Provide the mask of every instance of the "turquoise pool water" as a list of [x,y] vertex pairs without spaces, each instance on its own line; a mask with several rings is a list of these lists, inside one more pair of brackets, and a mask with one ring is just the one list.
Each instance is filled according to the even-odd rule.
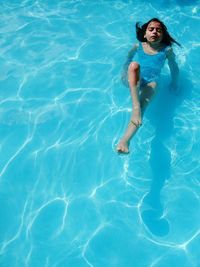
[[[0,267],[156,267],[200,267],[199,251],[200,241],[200,133],[199,120],[200,116],[199,65],[200,43],[200,1],[142,1],[104,0],[32,1],[28,0],[16,1],[1,1],[0,34],[0,155]],[[169,71],[167,65],[164,67],[157,95],[145,114],[143,125],[132,141],[129,155],[121,156],[115,153],[115,146],[129,121],[131,106],[129,91],[120,81],[121,70],[128,51],[135,41],[134,26],[136,21],[145,22],[154,16],[164,21],[173,37],[182,44],[182,48],[174,47],[181,72],[180,82],[182,90],[178,96],[169,92]]]

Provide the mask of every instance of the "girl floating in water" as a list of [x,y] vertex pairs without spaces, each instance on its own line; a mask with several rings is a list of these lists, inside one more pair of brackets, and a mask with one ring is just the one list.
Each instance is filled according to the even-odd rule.
[[[172,48],[172,43],[175,43],[180,46],[181,45],[170,36],[164,23],[156,18],[155,17],[140,27],[138,22],[136,25],[136,36],[140,44],[135,44],[130,51],[126,62],[124,66],[124,71],[122,77],[124,83],[127,83],[127,77],[129,84],[132,101],[133,111],[130,122],[124,135],[117,146],[117,151],[120,153],[129,153],[129,142],[131,138],[142,124],[142,116],[145,108],[154,94],[158,79],[166,58],[168,59],[168,63],[171,75],[171,87],[174,91],[178,89],[178,76],[179,70],[175,59],[175,55]],[[136,54],[137,58],[137,61],[131,61]]]

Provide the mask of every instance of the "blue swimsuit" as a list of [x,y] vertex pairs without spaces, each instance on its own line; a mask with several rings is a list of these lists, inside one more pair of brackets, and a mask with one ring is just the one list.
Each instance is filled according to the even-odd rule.
[[148,54],[144,52],[143,48],[141,43],[140,43],[136,53],[137,59],[136,57],[136,61],[140,64],[140,79],[142,84],[146,84],[154,81],[155,82],[157,81],[160,75],[162,67],[164,66],[165,61],[166,57],[166,53],[169,48],[168,46],[161,49],[158,53],[151,55]]

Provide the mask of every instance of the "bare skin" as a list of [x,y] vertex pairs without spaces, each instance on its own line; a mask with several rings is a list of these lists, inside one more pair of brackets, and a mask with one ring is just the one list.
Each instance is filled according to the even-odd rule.
[[[136,62],[130,62],[128,69],[128,79],[131,96],[132,100],[132,104],[133,110],[130,121],[125,132],[125,133],[119,142],[116,148],[117,152],[122,153],[129,153],[129,143],[131,139],[137,131],[142,124],[142,118],[145,109],[148,104],[154,95],[156,86],[156,82],[149,83],[144,87],[140,88],[140,65]],[[142,43],[144,52],[150,55],[157,54],[159,50],[163,48],[163,44],[161,43],[163,35],[160,23],[152,21],[148,26],[146,32],[144,36],[148,42]],[[178,67],[175,61],[175,56],[171,48],[167,53],[167,57],[170,70],[172,80],[171,84],[175,87],[177,87]],[[134,53],[137,49],[136,44],[129,53],[127,62],[125,65],[129,62],[131,57],[133,57]],[[126,79],[127,74],[125,72],[122,78]]]
[[131,120],[129,123],[124,135],[117,146],[117,152],[122,153],[129,153],[129,143],[131,139],[137,131],[141,124],[134,123],[137,121],[138,123],[141,122],[142,122],[142,117],[144,113],[145,109],[151,100],[153,96],[155,93],[156,83],[153,82],[148,84],[144,87],[140,95],[140,109],[133,109],[133,115],[131,116]]

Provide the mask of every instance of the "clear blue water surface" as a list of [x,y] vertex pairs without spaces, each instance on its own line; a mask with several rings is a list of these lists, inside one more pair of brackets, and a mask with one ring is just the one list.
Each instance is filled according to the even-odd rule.
[[[199,267],[200,227],[200,166],[199,162],[200,146],[200,89],[199,61],[200,47],[200,1],[151,1],[95,0],[35,1],[27,0],[17,1],[6,0],[0,2],[0,150],[1,154],[0,167],[0,267],[189,267]],[[154,16],[164,21],[173,37],[182,44],[182,48],[173,46],[181,72],[180,79],[181,92],[178,96],[169,91],[169,70],[166,64],[163,70],[157,95],[145,114],[143,125],[132,141],[129,155],[121,156],[115,153],[115,147],[129,120],[131,112],[131,102],[129,91],[121,82],[120,75],[128,51],[135,41],[134,24],[138,21],[145,22]]]

